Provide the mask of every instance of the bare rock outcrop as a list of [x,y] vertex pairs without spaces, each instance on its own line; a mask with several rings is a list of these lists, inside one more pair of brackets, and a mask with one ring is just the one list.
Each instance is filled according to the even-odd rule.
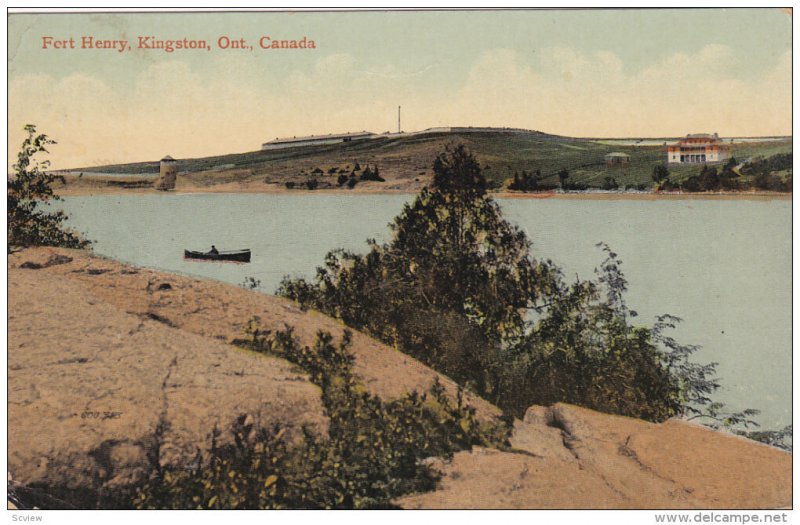
[[32,486],[47,486],[63,492],[87,493],[112,490],[136,483],[146,475],[154,460],[164,464],[182,460],[210,446],[210,431],[216,427],[224,434],[236,418],[249,417],[260,426],[279,424],[292,430],[307,426],[322,431],[326,426],[318,389],[286,361],[241,351],[218,341],[182,331],[146,317],[121,311],[85,290],[79,283],[47,274],[40,270],[13,271],[9,283],[9,469],[17,482]]
[[[273,330],[283,329],[287,325],[292,326],[303,344],[313,344],[318,330],[328,331],[338,340],[346,327],[339,321],[315,311],[303,311],[292,301],[219,282],[134,267],[113,260],[92,256],[84,251],[37,247],[9,256],[9,272],[15,275],[22,265],[28,263],[46,267],[35,274],[57,277],[78,284],[97,299],[121,311],[146,319],[155,320],[184,332],[225,342],[244,337],[248,321],[255,316],[259,317],[262,325]],[[437,377],[453,396],[458,388],[453,381],[398,350],[389,347],[362,333],[354,331],[351,349],[355,358],[355,372],[370,391],[387,399],[396,398],[415,390],[426,390]],[[479,417],[491,418],[501,413],[496,407],[477,396],[467,395],[466,399],[477,409]],[[48,264],[55,258],[70,258],[61,264]]]
[[[146,477],[156,463],[163,465],[190,460],[198,452],[210,449],[212,430],[219,430],[222,442],[231,434],[227,431],[235,420],[248,418],[256,427],[284,427],[289,440],[304,426],[321,433],[328,427],[318,389],[298,368],[283,360],[246,351],[229,343],[245,336],[246,321],[257,315],[272,330],[291,325],[303,344],[313,344],[317,332],[324,329],[340,339],[345,326],[317,312],[305,312],[289,301],[217,282],[137,268],[75,250],[40,248],[24,250],[9,256],[9,348],[9,471],[19,491],[46,489],[39,497],[58,497],[90,507],[99,495],[134,485]],[[360,333],[354,333],[352,350],[356,358],[355,372],[372,392],[388,399],[429,387],[438,376],[449,392],[456,393],[456,384],[411,358]],[[500,413],[494,406],[476,397],[470,397],[484,419]]]
[[678,420],[655,424],[631,418],[609,415],[566,404],[558,404],[552,407],[530,407],[523,421],[516,422],[511,452],[481,449],[456,454],[451,462],[438,462],[444,476],[437,491],[402,498],[398,503],[405,508],[570,509],[782,508],[791,506],[791,454],[736,436]]

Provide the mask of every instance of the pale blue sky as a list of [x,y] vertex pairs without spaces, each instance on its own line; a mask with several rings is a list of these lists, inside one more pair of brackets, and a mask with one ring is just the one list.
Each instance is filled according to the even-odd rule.
[[[160,155],[166,142],[175,157],[251,150],[274,136],[367,129],[380,132],[394,127],[396,105],[403,104],[407,130],[443,125],[505,125],[579,136],[661,136],[713,130],[727,135],[788,134],[791,129],[791,16],[778,9],[586,10],[421,12],[128,14],[11,15],[9,19],[10,147],[19,141],[18,129],[30,121],[60,140],[53,153],[55,163],[138,160]],[[242,37],[255,44],[260,36],[315,39],[317,49],[310,51],[223,51],[201,52],[41,50],[42,36],[66,37],[91,36],[135,41],[138,35],[216,40],[219,36]]]

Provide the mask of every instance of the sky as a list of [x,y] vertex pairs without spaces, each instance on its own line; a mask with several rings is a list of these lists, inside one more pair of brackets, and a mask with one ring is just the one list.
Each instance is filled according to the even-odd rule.
[[[182,158],[258,150],[260,144],[273,138],[367,130],[375,132],[397,131],[397,106],[402,105],[402,127],[406,132],[437,126],[486,126],[523,128],[577,137],[667,137],[712,131],[724,136],[791,135],[791,15],[780,9],[715,9],[524,10],[395,12],[145,13],[13,14],[8,17],[9,167],[24,137],[23,126],[32,123],[59,143],[49,148],[53,169],[161,159],[166,154]],[[139,36],[168,40],[206,40],[212,49],[167,51],[137,48]],[[315,49],[264,50],[258,44],[265,35],[274,40],[313,39]],[[132,50],[80,49],[83,37],[129,41]],[[44,48],[44,37],[75,41],[76,49]],[[219,38],[245,41],[246,49],[220,49]]]

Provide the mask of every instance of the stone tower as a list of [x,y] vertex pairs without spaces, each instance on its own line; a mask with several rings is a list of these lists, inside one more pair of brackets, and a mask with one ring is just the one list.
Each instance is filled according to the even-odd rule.
[[165,191],[174,189],[176,184],[177,170],[177,161],[168,155],[160,160],[160,176],[156,183],[156,189]]

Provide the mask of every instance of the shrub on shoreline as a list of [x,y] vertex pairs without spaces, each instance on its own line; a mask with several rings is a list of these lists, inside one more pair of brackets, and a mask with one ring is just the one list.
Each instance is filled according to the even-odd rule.
[[47,172],[49,160],[39,162],[36,157],[47,152],[46,147],[56,143],[44,134],[37,134],[35,125],[26,125],[25,129],[28,135],[23,142],[14,165],[14,173],[7,181],[7,215],[8,219],[7,246],[9,254],[14,246],[55,246],[67,248],[82,248],[88,246],[90,242],[82,238],[75,232],[65,228],[64,223],[67,218],[63,211],[50,212],[45,209],[51,201],[57,201],[61,198],[53,191],[53,183],[64,182],[64,177]]
[[405,494],[433,489],[437,474],[421,460],[434,456],[450,457],[453,453],[476,445],[507,447],[510,430],[508,422],[492,424],[478,422],[474,409],[465,403],[460,391],[454,404],[446,395],[441,384],[436,381],[426,394],[411,393],[402,398],[388,402],[368,393],[352,374],[353,358],[349,351],[351,335],[347,330],[338,345],[329,333],[319,332],[313,347],[301,345],[290,327],[272,334],[259,328],[257,319],[249,324],[249,337],[235,343],[256,352],[279,356],[299,366],[322,391],[322,399],[329,421],[328,436],[318,436],[304,428],[301,443],[289,444],[281,428],[256,430],[245,417],[232,424],[232,443],[220,445],[217,431],[209,458],[196,457],[190,467],[178,466],[162,469],[155,467],[152,479],[139,488],[133,500],[135,508],[176,509],[212,508],[219,509],[240,509],[391,508],[393,499]]
[[[658,321],[651,327],[632,324],[637,315],[623,302],[627,286],[617,254],[601,244],[607,256],[594,280],[566,282],[559,268],[549,260],[534,260],[526,234],[503,219],[499,206],[490,198],[479,163],[462,145],[438,155],[434,163],[433,186],[424,189],[391,224],[393,238],[384,245],[368,240],[369,252],[363,255],[341,250],[330,252],[313,282],[285,277],[277,293],[342,320],[348,325],[364,331],[433,367],[510,413],[520,417],[530,405],[569,402],[601,411],[657,421],[702,410],[711,404],[708,394],[720,387],[714,376],[716,364],[698,365],[688,360],[698,347],[680,345],[662,333],[678,320]],[[564,171],[562,183],[569,177]]]

